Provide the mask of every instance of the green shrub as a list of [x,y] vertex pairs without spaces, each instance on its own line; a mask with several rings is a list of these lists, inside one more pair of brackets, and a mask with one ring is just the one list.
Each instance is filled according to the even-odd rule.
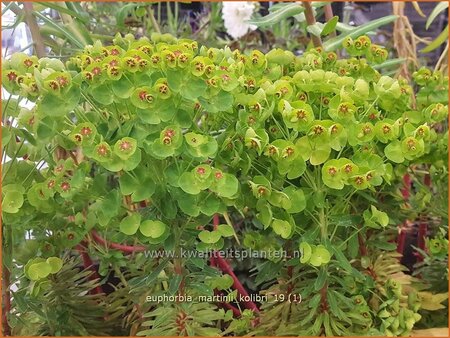
[[[345,39],[344,46],[349,58],[339,59],[335,53],[312,48],[301,56],[275,49],[265,55],[256,50],[246,56],[237,50],[199,47],[196,42],[156,34],[150,39],[116,38],[112,47],[96,43],[63,63],[54,59],[15,54],[3,62],[2,77],[4,89],[36,103],[32,109],[20,108],[18,100],[3,100],[3,117],[15,122],[2,128],[4,150],[11,160],[4,165],[2,219],[14,239],[9,245],[36,243],[30,251],[14,250],[16,264],[36,264],[35,257],[63,257],[81,242],[100,263],[100,275],[112,273],[121,279],[120,290],[129,290],[126,306],[114,308],[126,319],[122,326],[124,334],[173,335],[261,334],[266,335],[407,335],[419,319],[420,297],[399,262],[394,242],[397,224],[405,220],[397,213],[401,203],[398,190],[407,169],[425,163],[434,168],[447,154],[447,133],[438,128],[447,117],[448,77],[422,69],[414,74],[415,85],[380,74],[373,66],[386,60],[387,50],[371,43],[369,38]],[[125,254],[134,249],[207,251],[234,248],[271,252],[285,249],[287,258],[247,259],[243,266],[257,277],[246,284],[279,301],[263,302],[259,313],[245,310],[240,318],[233,318],[231,311],[219,310],[215,302],[197,302],[195,297],[214,294],[214,288],[232,294],[231,284],[207,264],[207,258],[148,258],[142,253]],[[145,302],[146,294],[194,296],[191,302]],[[19,287],[30,290],[34,301],[45,302],[45,292],[32,291],[39,284],[22,280]],[[100,239],[129,244],[122,247],[124,255]],[[214,215],[220,215],[222,224],[210,224]],[[144,314],[147,321],[136,315],[136,305]],[[25,239],[25,232],[32,232],[33,240]],[[44,273],[50,281],[57,277]],[[292,254],[299,249],[300,259]]]

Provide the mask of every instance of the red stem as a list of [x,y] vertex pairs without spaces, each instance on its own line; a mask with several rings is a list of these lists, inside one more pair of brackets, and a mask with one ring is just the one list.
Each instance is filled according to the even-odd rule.
[[[241,313],[237,307],[227,302],[220,302],[219,305],[230,310],[232,310],[234,317],[240,317],[241,315]],[[215,293],[217,295],[223,295],[223,293],[219,291],[216,290]]]
[[[76,246],[77,251],[79,252],[82,258],[84,268],[92,271],[92,273],[89,277],[90,280],[96,280],[96,279],[100,280],[100,276],[98,275],[97,271],[94,266],[92,260],[87,252],[85,244],[82,241],[82,243]],[[102,287],[99,284],[95,289],[91,290],[91,294],[98,294],[103,293]]]
[[118,250],[119,250],[125,253],[142,252],[146,250],[148,249],[144,246],[137,245],[135,246],[119,244],[120,243],[109,242],[102,237],[94,230],[92,230],[91,233],[93,238],[98,244],[108,246],[106,247]]
[[[427,220],[426,215],[422,215],[421,219],[421,223],[419,224],[418,235],[417,243],[418,247],[422,250],[425,250],[425,239],[427,232],[428,228],[428,224]],[[431,188],[431,183],[432,185],[430,174],[426,174],[424,178],[424,183],[427,187]],[[417,259],[418,263],[419,262],[423,261],[424,257],[420,254],[418,254]]]
[[360,255],[363,256],[367,256],[367,249],[364,242],[364,239],[361,233],[358,233],[358,239]]
[[[405,202],[409,200],[410,196],[411,182],[411,178],[409,174],[408,173],[403,176],[403,183],[404,187],[401,190],[402,195]],[[406,241],[406,230],[402,228],[400,228],[400,232],[397,239],[397,252],[403,254]]]
[[401,229],[400,233],[397,239],[397,252],[401,254],[403,254],[406,240],[406,235],[407,231],[405,229]]
[[[417,243],[418,248],[422,250],[425,250],[425,239],[428,227],[428,223],[425,221],[424,221],[419,224],[418,234]],[[419,253],[417,257],[417,261],[420,262],[424,260],[424,257]]]
[[219,215],[217,214],[216,213],[213,217],[213,226],[215,231],[218,227],[218,226],[220,223]]
[[[230,264],[215,251],[212,256],[210,260],[211,266],[217,266],[222,272],[226,273],[232,277],[233,281],[233,287],[244,297],[249,297],[248,293],[239,280],[235,274]],[[243,301],[244,306],[248,309],[250,309],[256,312],[260,312],[257,306],[254,302],[250,300],[251,301]],[[213,217],[213,226],[216,230],[220,222],[219,215],[216,213]]]
[[401,190],[403,198],[406,200],[408,200],[410,196],[411,180],[411,178],[409,174],[405,174],[403,177],[404,186]]
[[[216,254],[215,257],[216,262],[218,267],[225,273],[226,273],[232,277],[233,281],[233,287],[244,297],[249,297],[249,293],[247,291],[243,286],[235,274],[230,265],[225,259]],[[244,306],[248,309],[252,310],[255,312],[259,312],[259,308],[257,306],[253,301],[249,300],[250,301],[243,301]]]

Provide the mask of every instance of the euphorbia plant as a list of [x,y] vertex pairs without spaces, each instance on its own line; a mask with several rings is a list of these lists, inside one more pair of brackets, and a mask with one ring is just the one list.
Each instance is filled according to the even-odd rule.
[[[339,60],[335,53],[313,48],[300,56],[277,49],[264,54],[256,50],[247,55],[236,50],[199,47],[196,42],[155,34],[150,38],[116,37],[111,47],[96,43],[63,63],[54,59],[15,54],[3,63],[3,86],[12,93],[36,103],[32,109],[21,108],[12,98],[4,102],[3,147],[11,160],[3,166],[3,220],[10,245],[31,244],[28,253],[14,250],[8,266],[20,280],[20,290],[33,302],[52,297],[49,288],[23,278],[18,269],[25,263],[24,274],[31,281],[45,277],[52,283],[58,283],[59,257],[74,268],[68,257],[75,248],[82,254],[86,269],[98,259],[100,276],[113,275],[119,279],[117,288],[99,303],[96,320],[122,316],[121,333],[147,335],[209,335],[232,334],[295,335],[408,334],[419,319],[420,297],[400,264],[395,249],[395,228],[402,221],[396,212],[399,186],[408,167],[421,165],[425,158],[432,167],[436,160],[428,154],[446,154],[447,134],[436,126],[447,117],[447,100],[436,94],[447,91],[448,77],[422,69],[415,74],[417,88],[403,80],[381,75],[373,66],[386,60],[388,52],[365,36],[343,42],[349,58]],[[233,261],[216,253],[229,248],[254,250],[269,253],[268,258],[244,261],[246,268],[255,270],[257,290],[271,299],[259,305],[238,297],[249,293],[233,271]],[[49,326],[49,333],[80,334],[95,332],[87,321],[70,331],[71,315],[60,332]],[[236,297],[235,302],[199,301],[199,296],[212,296],[216,293]],[[145,297],[149,295],[179,296],[163,303]],[[50,322],[43,312],[37,314],[40,326]],[[51,274],[36,272],[36,264],[44,266]],[[276,250],[286,250],[283,258],[269,254]],[[213,257],[201,256],[199,252],[214,252]]]

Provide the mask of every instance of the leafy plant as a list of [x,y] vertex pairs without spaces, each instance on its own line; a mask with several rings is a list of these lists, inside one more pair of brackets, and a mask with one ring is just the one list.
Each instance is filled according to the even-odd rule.
[[[197,42],[154,33],[150,39],[117,36],[109,47],[96,42],[65,62],[16,54],[3,62],[2,81],[6,90],[20,97],[3,101],[4,154],[11,159],[3,165],[3,221],[9,245],[33,245],[23,261],[28,279],[20,279],[19,291],[50,303],[51,295],[33,295],[35,275],[29,274],[35,264],[56,265],[54,259],[81,250],[85,268],[94,269],[86,253],[101,261],[100,275],[118,278],[105,301],[114,309],[111,321],[122,317],[122,330],[139,335],[218,335],[227,334],[298,335],[408,335],[420,318],[420,299],[410,277],[404,273],[393,243],[396,226],[403,220],[398,213],[397,191],[405,171],[428,161],[434,167],[447,150],[447,132],[437,126],[447,118],[447,98],[436,93],[448,90],[448,77],[422,69],[414,75],[418,90],[404,80],[383,76],[372,66],[384,62],[389,55],[383,47],[372,44],[367,36],[346,35],[342,41],[349,58],[339,59],[335,53],[322,48],[311,49],[299,57],[278,48],[266,54],[256,50],[244,55],[238,50],[199,47]],[[251,267],[259,293],[278,301],[263,301],[260,308],[252,299],[228,261],[217,252],[232,247],[271,253],[284,248],[286,256],[254,259]],[[18,269],[17,252],[6,254],[8,267]],[[200,296],[211,297],[217,294],[230,295],[230,301],[200,300]],[[90,334],[93,321],[79,321],[81,334]],[[36,103],[32,109],[20,108],[19,101],[27,99]],[[162,304],[146,295],[174,297]],[[75,271],[74,265],[65,261],[58,275],[63,271]],[[34,310],[9,314],[10,318],[32,315]],[[38,272],[35,276],[53,279],[53,275]],[[94,320],[107,325],[108,317]],[[181,251],[196,253],[186,258]],[[293,256],[298,249],[302,257]],[[181,297],[192,297],[186,303]],[[52,328],[53,320],[45,321]]]

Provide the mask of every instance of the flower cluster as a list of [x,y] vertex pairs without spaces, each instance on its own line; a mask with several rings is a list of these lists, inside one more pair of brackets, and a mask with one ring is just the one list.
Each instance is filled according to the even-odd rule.
[[[339,289],[340,279],[326,281],[328,268],[358,284],[366,295],[376,291],[343,252],[353,244],[351,256],[356,257],[358,238],[348,230],[362,225],[375,233],[395,223],[378,199],[378,193],[398,184],[405,167],[427,161],[433,163],[433,151],[446,151],[446,136],[442,125],[448,114],[448,100],[433,94],[430,87],[444,91],[448,85],[448,77],[423,69],[413,74],[419,93],[405,80],[382,75],[374,65],[384,62],[388,53],[364,36],[346,40],[343,45],[350,57],[340,60],[335,53],[316,48],[296,57],[292,52],[276,49],[265,54],[257,50],[245,54],[237,50],[199,47],[196,41],[155,34],[149,39],[118,35],[109,47],[96,42],[66,62],[17,54],[3,62],[2,80],[7,91],[36,102],[35,108],[16,111],[17,127],[7,129],[12,134],[5,148],[7,154],[17,153],[36,163],[49,152],[48,145],[63,151],[65,157],[48,160],[49,167],[31,176],[31,185],[9,184],[4,186],[3,213],[30,215],[35,209],[60,221],[40,225],[59,234],[64,212],[75,214],[70,229],[64,232],[67,245],[74,245],[94,227],[107,227],[120,239],[133,239],[148,246],[173,245],[174,238],[198,250],[219,250],[228,243],[223,238],[237,235],[223,226],[208,230],[197,226],[209,222],[211,216],[236,210],[250,222],[244,230],[244,247],[277,248],[287,243],[299,247],[303,256],[288,264],[313,276],[320,270],[316,283],[306,283],[302,292],[319,295],[311,300],[310,309],[317,309],[321,300],[318,291],[326,285]],[[382,333],[406,334],[418,318],[416,304],[398,315],[398,324],[383,316]],[[355,317],[328,318],[338,323],[335,333],[347,332],[339,324],[355,320],[361,333],[367,334],[374,323],[368,313],[369,302],[363,299]],[[329,296],[330,307],[348,306],[345,296],[335,299],[332,292]],[[396,304],[386,304],[371,312],[397,313]],[[356,219],[337,221],[343,213],[356,214]],[[314,314],[303,318],[308,327],[315,318]],[[350,203],[352,198],[364,199],[365,203]],[[433,251],[443,244],[430,242]],[[24,141],[20,149],[14,137]],[[361,258],[361,268],[366,269],[365,261]]]

